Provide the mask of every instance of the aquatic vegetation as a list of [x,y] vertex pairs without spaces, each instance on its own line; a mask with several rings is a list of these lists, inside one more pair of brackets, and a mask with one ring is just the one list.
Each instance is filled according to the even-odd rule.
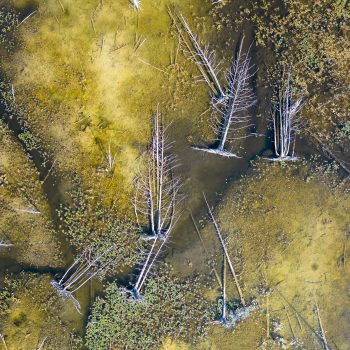
[[[179,0],[174,7],[168,0],[159,2],[141,1],[53,0],[48,1],[10,0],[0,10],[1,94],[0,153],[0,346],[13,350],[104,349],[216,349],[220,350],[302,348],[310,350],[348,348],[349,272],[349,188],[348,129],[349,55],[348,2],[343,0],[285,0],[188,2]],[[242,153],[246,138],[268,129],[266,113],[272,101],[272,127],[264,139],[252,140]],[[228,162],[222,157],[206,157],[187,146],[214,138],[216,142],[201,150],[231,158]],[[174,127],[166,128],[157,110],[152,128],[148,118],[156,100]],[[181,192],[189,194],[185,205],[191,215],[180,215]],[[197,69],[206,84],[196,84]],[[226,282],[227,266],[235,283]],[[239,39],[239,33],[244,33],[251,46]],[[274,163],[261,160],[275,153]],[[181,168],[176,166],[175,153],[181,157]],[[223,266],[223,281],[218,274],[218,265]],[[300,162],[286,162],[297,154]],[[204,191],[208,196],[203,203],[200,193]],[[24,272],[9,275],[6,269]]]
[[[264,329],[270,329],[266,337],[261,339],[261,345],[266,340],[274,339],[274,343],[283,341],[286,346],[289,342],[304,343],[304,348],[317,349],[324,344],[323,336],[309,328],[320,329],[317,313],[313,307],[315,290],[318,296],[318,304],[322,304],[322,323],[330,347],[330,338],[339,346],[347,343],[346,336],[347,320],[341,316],[343,309],[348,307],[346,285],[348,278],[339,269],[336,262],[343,250],[349,225],[349,199],[342,185],[336,169],[330,170],[326,173],[323,169],[316,170],[316,166],[302,160],[298,163],[287,163],[267,164],[261,161],[257,162],[250,174],[233,185],[217,208],[216,218],[220,221],[220,227],[227,235],[225,242],[229,253],[234,260],[236,269],[244,270],[243,291],[248,291],[257,299],[262,317],[260,322]],[[283,327],[277,331],[272,324],[278,316]],[[213,233],[209,225],[203,233],[207,241]],[[287,308],[294,334],[290,330],[283,305]],[[333,178],[338,178],[338,186],[333,188]],[[261,282],[267,288],[256,288]],[[303,325],[300,329],[298,318]],[[243,339],[236,336],[236,341]],[[268,350],[274,346],[267,345]]]
[[[322,142],[331,141],[334,128],[347,120],[347,111],[349,107],[348,97],[349,76],[350,78],[349,63],[350,53],[348,25],[349,12],[347,6],[338,1],[326,0],[307,2],[299,0],[285,0],[281,1],[264,1],[260,4],[256,3],[252,5],[252,13],[248,16],[257,27],[256,34],[256,43],[262,48],[262,52],[266,60],[270,63],[263,77],[271,87],[278,82],[280,72],[293,61],[293,77],[294,85],[300,89],[309,99],[301,116],[304,123],[303,133],[317,135],[322,138]],[[270,55],[273,49],[273,56]]]
[[2,175],[2,179],[0,187],[0,200],[1,204],[0,215],[0,240],[5,244],[12,244],[8,249],[2,249],[2,253],[4,257],[10,257],[18,262],[38,267],[58,267],[62,264],[60,247],[51,218],[50,209],[46,200],[39,175],[33,162],[28,156],[19,142],[4,123],[0,121],[0,140],[1,144],[0,155],[0,171]]
[[14,9],[6,7],[2,7],[0,10],[0,45],[7,50],[13,50],[15,43],[15,37],[14,32],[19,23],[17,14]]
[[87,328],[86,342],[88,349],[93,350],[108,348],[119,347],[150,349],[159,349],[163,341],[167,338],[196,342],[200,337],[205,335],[210,317],[210,307],[203,297],[201,287],[196,280],[191,279],[183,280],[169,274],[168,268],[165,267],[145,283],[144,296],[145,302],[141,303],[127,298],[115,283],[111,283],[107,286],[105,298],[97,298],[94,304]]

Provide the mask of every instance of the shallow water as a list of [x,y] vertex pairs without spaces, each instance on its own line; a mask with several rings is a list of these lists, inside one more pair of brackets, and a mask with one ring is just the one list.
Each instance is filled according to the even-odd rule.
[[[258,156],[270,154],[272,150],[266,119],[269,90],[264,86],[256,86],[257,79],[252,82],[260,107],[251,111],[257,132],[263,136],[248,138],[238,146],[241,159],[228,159],[195,150],[190,147],[196,145],[210,145],[210,140],[205,139],[206,132],[198,129],[206,124],[210,113],[199,116],[209,107],[210,97],[205,86],[191,83],[191,87],[186,86],[186,91],[191,91],[195,98],[180,96],[180,101],[175,102],[174,94],[161,87],[176,80],[171,76],[168,81],[158,69],[165,69],[169,59],[167,50],[173,47],[174,38],[167,33],[169,20],[164,11],[166,2],[161,1],[156,5],[145,4],[139,15],[123,8],[124,19],[116,19],[118,30],[122,31],[120,45],[134,34],[145,37],[149,40],[136,52],[121,55],[116,62],[102,50],[95,58],[96,79],[99,90],[96,100],[103,103],[106,98],[106,114],[117,126],[130,131],[132,143],[137,144],[133,149],[142,148],[147,140],[145,129],[149,129],[136,124],[148,124],[150,113],[159,102],[171,122],[170,135],[175,142],[173,150],[178,156],[181,164],[178,171],[184,182],[183,192],[187,196],[182,215],[173,233],[164,258],[173,265],[176,272],[189,274],[197,268],[191,264],[194,252],[201,252],[200,244],[189,215],[190,211],[198,222],[206,213],[202,193],[206,193],[209,203],[214,204],[223,198],[229,186],[250,170],[250,161]],[[70,186],[69,181],[58,176],[55,172],[49,173],[52,161],[42,168],[42,158],[38,152],[32,152],[31,156],[40,174],[40,180],[45,178],[44,191],[51,209],[51,219],[58,228],[57,207],[67,200],[65,194]],[[237,39],[243,31],[246,37],[246,47],[252,40],[252,28],[244,23],[238,32],[228,28],[217,32],[211,21],[198,24],[192,26],[205,29],[205,36],[214,41],[214,47],[222,53],[226,65],[230,61]],[[204,16],[208,16],[209,3],[204,7],[198,2],[179,1],[179,5],[188,17],[193,13]],[[106,45],[110,44],[114,23],[108,16],[107,11],[103,10],[100,19],[96,21],[97,30],[100,23],[106,33]],[[19,265],[9,258],[4,258],[1,262],[0,273],[9,272],[32,271],[30,267]],[[306,139],[298,140],[296,151],[298,155],[308,157],[319,152]],[[66,267],[72,261],[73,251],[63,234],[57,229],[57,233],[62,249]],[[78,293],[78,298],[87,310],[95,288],[99,291],[98,283],[95,287],[88,286]],[[84,6],[90,7],[90,3],[75,5],[69,1],[70,9],[80,22],[86,14]],[[262,63],[260,54],[253,46],[252,51],[252,59],[259,72],[264,70],[267,57]],[[17,136],[20,131],[20,125],[14,119],[8,124]],[[60,272],[49,268],[36,270],[36,272],[53,274]],[[134,56],[139,54],[137,58],[156,66],[158,70],[137,61]],[[195,70],[187,61],[184,70],[190,69],[190,80]],[[163,43],[165,48],[159,55],[154,54]],[[133,173],[134,167],[130,166],[122,171]],[[31,4],[25,11],[29,14],[33,8]],[[118,89],[115,90],[114,79],[118,79]],[[163,9],[161,14],[155,13],[158,9],[158,5]],[[57,11],[54,4],[50,4],[52,11]],[[67,52],[74,50],[74,43]],[[149,90],[143,91],[147,83]],[[95,36],[92,41],[100,41]],[[123,25],[124,21],[131,29]],[[40,83],[45,87],[46,81]],[[91,145],[86,143],[87,149]]]

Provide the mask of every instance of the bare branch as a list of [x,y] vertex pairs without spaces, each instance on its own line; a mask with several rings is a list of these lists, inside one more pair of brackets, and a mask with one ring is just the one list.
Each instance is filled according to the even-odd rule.
[[180,194],[181,182],[179,178],[175,177],[174,171],[177,166],[177,161],[175,156],[170,153],[171,147],[171,143],[167,143],[166,130],[161,120],[158,107],[154,117],[154,125],[151,140],[148,151],[144,157],[145,162],[144,171],[135,181],[135,185],[136,189],[133,203],[137,220],[141,228],[141,220],[148,221],[147,229],[149,236],[145,239],[154,241],[147,255],[135,284],[131,292],[135,299],[140,299],[140,292],[153,265],[157,259],[173,228],[179,216],[176,210],[183,198]]
[[199,39],[191,30],[187,22],[181,13],[178,13],[169,7],[168,12],[172,20],[187,51],[201,73],[203,79],[208,85],[212,91],[217,100],[222,100],[226,97],[218,78],[218,65],[216,62],[215,52],[209,50],[208,45],[204,45],[203,49]]

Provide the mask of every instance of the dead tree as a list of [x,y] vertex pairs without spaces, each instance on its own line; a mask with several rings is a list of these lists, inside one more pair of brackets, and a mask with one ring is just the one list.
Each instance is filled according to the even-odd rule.
[[203,80],[210,88],[215,99],[219,101],[223,101],[226,95],[218,78],[219,68],[220,64],[216,62],[215,52],[209,49],[208,44],[202,45],[198,36],[193,33],[183,15],[175,10],[169,7],[168,12],[186,50],[184,50],[196,65],[201,75]]
[[53,280],[51,284],[62,298],[71,299],[77,311],[80,313],[81,307],[78,301],[74,296],[75,293],[93,278],[101,273],[105,270],[111,261],[106,257],[108,253],[112,248],[109,248],[99,253],[96,253],[89,250],[80,255],[71,265],[66,271],[59,281]]
[[297,129],[300,122],[298,115],[302,107],[303,97],[295,98],[293,90],[291,86],[291,65],[286,73],[285,69],[282,76],[282,83],[278,93],[277,101],[274,104],[271,118],[272,122],[274,137],[274,147],[276,158],[272,159],[276,161],[296,160],[295,151],[295,145]]
[[238,277],[235,271],[227,250],[223,237],[221,233],[221,230],[208,203],[205,195],[203,192],[204,199],[208,209],[209,215],[210,218],[213,223],[221,245],[223,249],[228,264],[231,272],[233,276],[234,280],[240,299],[242,306],[245,306],[245,299],[244,299],[242,290],[239,282]]
[[228,141],[244,139],[255,134],[247,134],[246,130],[253,126],[251,122],[251,117],[246,115],[247,111],[256,103],[255,95],[250,85],[250,81],[255,73],[249,54],[250,48],[246,54],[242,49],[244,37],[240,43],[236,56],[227,75],[227,90],[224,103],[214,103],[214,107],[220,115],[214,117],[214,131],[217,135],[216,139],[217,145],[215,148],[203,148],[195,147],[195,149],[227,157],[233,157],[240,158],[237,154],[227,150],[226,147]]
[[174,176],[174,170],[176,166],[176,157],[170,153],[171,148],[171,144],[167,142],[166,129],[160,119],[160,115],[157,108],[154,119],[154,125],[150,145],[146,157],[146,164],[144,174],[136,180],[136,193],[134,203],[135,211],[138,223],[140,224],[140,218],[146,218],[148,222],[147,230],[149,235],[146,239],[148,241],[153,240],[152,244],[147,254],[135,284],[132,290],[132,296],[136,299],[140,299],[140,293],[145,281],[169,236],[172,231],[175,224],[179,217],[177,210],[179,204],[183,198],[180,194],[181,183],[180,179]]
[[171,143],[167,142],[166,129],[161,122],[159,111],[157,110],[154,117],[154,124],[151,141],[147,153],[144,158],[145,160],[145,168],[142,175],[135,180],[136,190],[134,201],[135,213],[139,226],[142,219],[149,221],[146,230],[149,236],[145,239],[154,239],[158,238],[164,240],[167,238],[172,229],[177,218],[177,208],[182,199],[180,195],[181,181],[174,174],[174,170],[177,166],[176,157],[170,153],[171,147]]

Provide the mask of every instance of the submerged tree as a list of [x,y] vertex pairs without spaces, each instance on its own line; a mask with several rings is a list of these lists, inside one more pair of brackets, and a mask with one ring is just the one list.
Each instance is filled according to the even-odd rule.
[[295,156],[295,145],[297,129],[300,122],[298,115],[302,107],[303,97],[297,98],[294,97],[294,92],[291,85],[291,67],[289,67],[288,71],[284,70],[282,77],[282,83],[278,93],[277,101],[274,104],[271,118],[272,122],[274,137],[274,148],[276,157],[272,160],[278,161],[293,160],[297,159]]
[[146,231],[149,235],[145,241],[153,240],[135,284],[132,290],[132,294],[136,299],[140,299],[140,291],[154,263],[158,257],[172,230],[178,218],[178,206],[182,199],[180,192],[181,182],[179,178],[174,175],[174,170],[177,165],[176,158],[171,152],[171,143],[167,142],[166,129],[160,119],[159,111],[157,110],[154,117],[154,125],[150,145],[147,153],[145,156],[145,166],[144,173],[136,181],[136,193],[134,201],[135,211],[138,223],[143,219],[148,221],[148,225]]
[[202,78],[210,88],[212,92],[212,103],[215,110],[219,113],[219,117],[215,116],[213,125],[216,136],[217,145],[213,148],[205,148],[193,147],[196,149],[216,154],[227,157],[239,157],[236,153],[232,153],[225,148],[227,141],[243,139],[253,134],[247,135],[242,133],[247,129],[252,126],[250,117],[245,114],[256,102],[253,90],[250,85],[250,81],[255,73],[249,54],[250,48],[246,54],[242,51],[243,39],[241,41],[234,59],[226,77],[226,87],[220,83],[219,75],[220,69],[216,59],[215,52],[209,49],[208,45],[202,46],[198,37],[193,33],[184,17],[174,9],[169,8],[169,14],[174,24],[185,47],[185,51],[192,59],[200,71]]
[[180,179],[174,175],[174,171],[177,166],[177,159],[171,152],[171,148],[172,144],[167,140],[166,129],[163,125],[158,109],[154,117],[154,123],[151,140],[148,150],[144,157],[145,162],[143,172],[135,181],[136,193],[134,199],[134,205],[136,217],[139,225],[142,219],[147,220],[148,224],[145,230],[149,236],[147,239],[154,239],[158,238],[166,240],[176,221],[177,217],[177,208],[182,199],[180,193],[181,183]]
[[228,141],[244,139],[255,134],[247,134],[246,130],[253,126],[251,122],[251,117],[245,114],[251,107],[255,105],[256,101],[254,93],[250,85],[250,81],[254,74],[253,68],[249,54],[250,48],[246,54],[242,49],[244,38],[240,43],[236,56],[227,75],[227,90],[225,99],[223,103],[214,103],[214,107],[220,115],[214,117],[214,131],[217,136],[216,140],[217,144],[215,148],[201,148],[195,147],[195,149],[212,153],[227,157],[239,157],[237,154],[227,150],[226,147]]
[[104,208],[100,205],[92,205],[87,198],[82,192],[77,191],[72,194],[73,203],[72,207],[66,208],[59,212],[66,233],[69,237],[71,242],[76,249],[79,255],[73,262],[60,279],[51,281],[51,283],[61,297],[71,299],[77,311],[80,311],[80,304],[73,295],[93,278],[97,277],[102,278],[107,274],[111,272],[115,272],[122,266],[132,265],[137,262],[136,245],[137,237],[134,231],[134,227],[128,221],[123,221],[115,217],[111,211]]

